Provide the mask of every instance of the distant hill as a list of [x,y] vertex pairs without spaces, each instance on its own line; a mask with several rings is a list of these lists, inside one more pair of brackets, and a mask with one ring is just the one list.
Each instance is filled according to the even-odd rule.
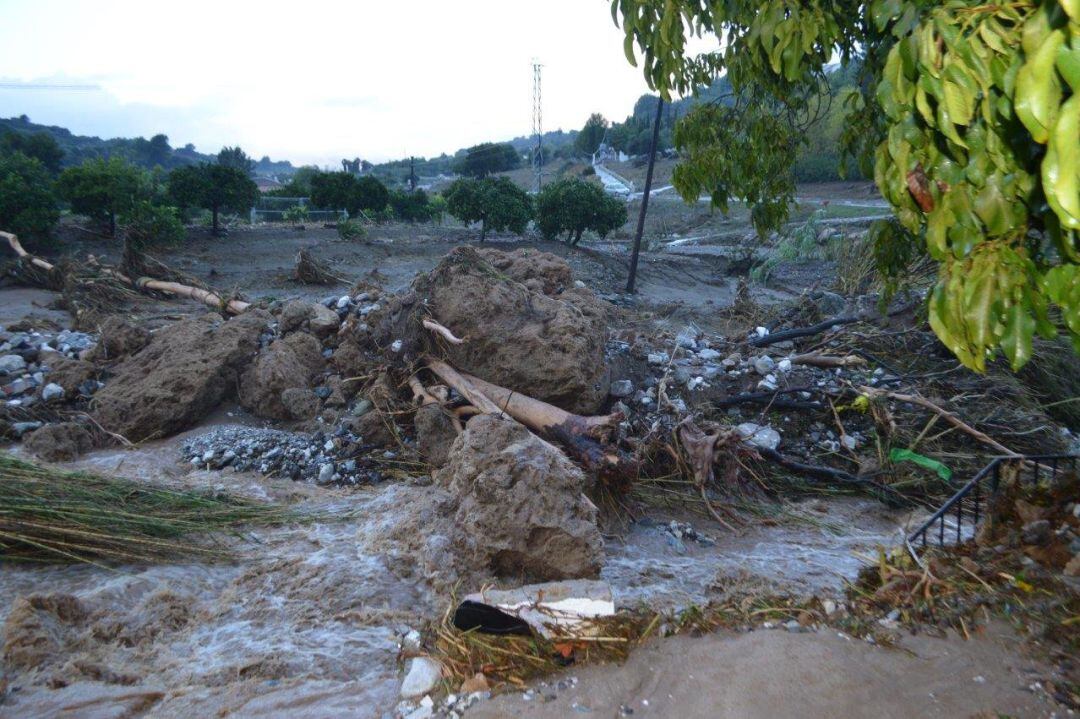
[[[147,139],[142,137],[104,139],[94,136],[77,135],[62,127],[34,123],[24,116],[0,119],[0,136],[10,131],[29,134],[44,132],[53,137],[64,152],[61,162],[62,167],[77,165],[88,159],[95,158],[122,157],[139,166],[150,169],[158,165],[167,170],[194,163],[215,161],[217,156],[197,152],[193,144],[175,148],[170,145],[168,137],[162,133]],[[289,161],[273,161],[268,157],[264,157],[255,164],[256,173],[266,175],[291,175],[296,169]]]

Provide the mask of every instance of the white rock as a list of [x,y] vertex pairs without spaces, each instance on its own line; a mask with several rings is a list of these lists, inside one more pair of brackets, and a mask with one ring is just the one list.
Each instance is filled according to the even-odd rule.
[[396,353],[401,351],[403,345],[402,340],[398,339],[393,341],[390,348],[392,352]]
[[754,358],[752,361],[752,365],[757,373],[763,376],[767,375],[775,369],[776,365],[775,361],[770,356],[765,355]]
[[26,366],[26,362],[21,356],[13,354],[10,354],[0,357],[0,374],[14,374],[23,371]]
[[676,335],[675,344],[679,347],[691,350],[697,350],[697,344],[695,334],[690,330],[685,330]]
[[792,363],[790,359],[785,358],[780,361],[777,365],[777,369],[782,372],[789,372],[792,368]]
[[55,399],[59,399],[63,397],[65,393],[63,387],[55,383],[50,383],[45,385],[42,391],[42,399],[47,402]]
[[409,668],[401,686],[400,693],[402,698],[412,698],[427,694],[437,686],[442,676],[442,667],[439,662],[428,657],[416,657],[410,660]]
[[705,383],[705,378],[701,376],[697,376],[690,379],[687,384],[687,389],[692,392]]
[[318,481],[325,483],[331,480],[335,472],[335,468],[333,462],[327,462],[320,466],[318,477]]
[[845,434],[841,439],[841,443],[847,450],[853,450],[859,445],[856,439],[850,435]]
[[416,629],[411,629],[403,636],[402,643],[403,649],[414,652],[420,650],[421,639],[421,635]]
[[768,392],[776,390],[778,387],[774,379],[770,380],[768,377],[761,380],[757,385],[757,389],[760,391],[764,391]]
[[705,348],[697,352],[698,357],[704,361],[712,361],[721,357],[721,353],[711,348]]
[[574,287],[579,289],[583,289],[587,286],[586,285],[583,281],[579,280],[574,280]]
[[760,338],[763,338],[769,334],[768,329],[762,326],[755,327],[755,335]]
[[758,425],[754,423],[747,422],[737,426],[736,429],[743,437],[749,443],[759,447],[776,450],[781,441],[781,437],[778,432],[770,427]]
[[668,363],[668,355],[665,353],[649,353],[647,359],[648,363],[651,365],[660,365]]
[[342,295],[337,301],[336,305],[338,309],[343,309],[347,307],[351,304],[351,298],[347,295]]

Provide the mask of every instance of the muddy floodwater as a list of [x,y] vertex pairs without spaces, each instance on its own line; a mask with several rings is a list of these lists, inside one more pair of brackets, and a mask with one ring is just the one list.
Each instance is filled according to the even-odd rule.
[[[248,496],[292,503],[299,509],[347,518],[282,528],[259,530],[229,540],[237,560],[217,565],[204,563],[106,569],[91,566],[6,567],[0,575],[0,620],[8,623],[7,639],[39,658],[37,670],[21,675],[1,712],[8,716],[49,716],[73,710],[78,716],[121,716],[153,706],[153,716],[202,717],[232,712],[245,716],[380,716],[394,709],[400,677],[397,657],[400,634],[438,616],[449,598],[432,590],[419,569],[423,559],[386,540],[395,527],[416,519],[410,515],[428,488],[400,481],[371,488],[328,488],[234,471],[201,471],[179,461],[180,444],[209,430],[205,427],[133,450],[100,450],[68,465],[181,487],[217,487]],[[893,543],[907,517],[866,499],[809,500],[787,505],[773,526],[755,526],[735,535],[702,518],[678,516],[679,527],[692,527],[691,537],[671,529],[671,517],[655,516],[606,537],[606,563],[601,577],[612,585],[618,605],[672,608],[703,602],[739,582],[765,582],[796,592],[836,590],[862,566],[858,553],[872,554],[876,545]],[[222,411],[211,424],[228,427],[237,421]],[[34,611],[27,611],[26,597],[34,597]]]

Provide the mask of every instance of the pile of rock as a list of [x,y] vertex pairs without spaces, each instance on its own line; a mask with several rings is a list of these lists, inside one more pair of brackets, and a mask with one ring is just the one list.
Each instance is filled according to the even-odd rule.
[[[57,333],[34,331],[6,331],[0,328],[0,404],[11,407],[31,407],[39,403],[53,403],[91,396],[103,386],[97,379],[97,373],[93,366],[79,359],[95,346],[96,338],[88,334],[63,330]],[[12,428],[17,437],[33,428],[30,423],[16,423],[22,426]]]
[[[385,478],[378,466],[377,458],[392,459],[396,457],[395,452],[363,444],[363,439],[343,427],[310,433],[261,428],[232,426],[215,428],[184,443],[182,457],[195,467],[218,470],[249,471],[301,481],[309,481],[324,485],[351,485],[377,483]],[[370,454],[371,450],[377,450],[374,458]]]

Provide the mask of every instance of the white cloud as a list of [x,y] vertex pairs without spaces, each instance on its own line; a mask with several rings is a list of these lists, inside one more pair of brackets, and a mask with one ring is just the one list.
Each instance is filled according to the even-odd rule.
[[647,88],[640,74],[623,57],[621,31],[613,25],[606,0],[550,0],[544,3],[487,0],[342,3],[314,0],[305,3],[249,2],[80,2],[0,0],[0,46],[5,48],[4,76],[23,81],[64,78],[66,83],[91,82],[102,86],[101,93],[0,90],[0,115],[28,114],[36,121],[67,126],[76,132],[104,135],[168,134],[175,145],[193,141],[203,152],[238,143],[255,155],[334,165],[341,156],[387,159],[408,153],[431,156],[481,141],[529,134],[531,126],[531,59],[538,56],[543,64],[544,125],[547,129],[579,127],[592,111],[620,120]]

